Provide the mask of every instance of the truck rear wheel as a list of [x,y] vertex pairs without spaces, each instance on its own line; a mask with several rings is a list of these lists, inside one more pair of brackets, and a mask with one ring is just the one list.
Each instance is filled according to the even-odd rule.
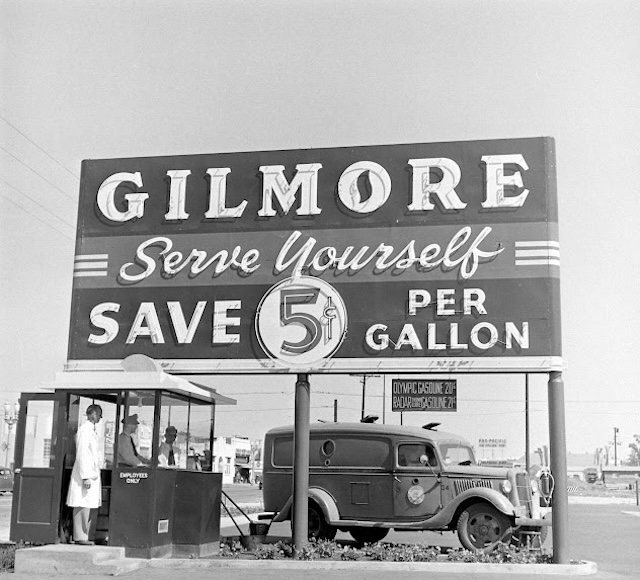
[[325,520],[323,512],[316,503],[310,501],[308,509],[308,535],[309,539],[320,540],[333,540],[335,537],[337,532],[337,528],[328,524]]
[[389,528],[371,527],[353,527],[348,529],[349,532],[358,545],[371,544],[381,540],[386,537],[389,531]]
[[513,529],[507,516],[488,503],[476,503],[467,508],[461,515],[458,521],[457,528],[458,537],[464,548],[471,550],[481,550],[487,553],[491,552],[499,542],[511,543],[513,535]]

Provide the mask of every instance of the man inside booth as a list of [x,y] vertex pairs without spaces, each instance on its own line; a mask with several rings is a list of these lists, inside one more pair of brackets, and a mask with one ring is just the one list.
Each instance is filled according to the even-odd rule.
[[123,430],[118,436],[118,465],[135,467],[146,466],[150,463],[148,459],[138,453],[137,449],[132,437],[138,427],[139,423],[137,414],[133,414],[125,417],[122,421],[123,425]]
[[175,442],[177,435],[177,429],[173,426],[169,425],[165,431],[165,441],[160,444],[158,455],[158,462],[159,466],[169,468],[178,468],[180,464],[180,452]]

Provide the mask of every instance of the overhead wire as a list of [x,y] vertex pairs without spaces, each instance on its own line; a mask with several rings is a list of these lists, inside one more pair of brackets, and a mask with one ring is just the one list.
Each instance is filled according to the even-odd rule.
[[[0,181],[19,195],[25,198],[42,210],[60,222],[74,231],[76,230],[76,225],[61,217],[31,196],[1,177]],[[41,223],[52,229],[71,241],[75,241],[75,236],[69,234],[58,227],[55,224],[41,218],[33,211],[24,205],[16,201],[13,196],[4,195],[0,193],[1,197],[34,218]],[[4,146],[0,144],[0,150],[12,158],[25,167],[71,201],[75,202],[78,201],[29,164],[10,151]],[[22,131],[4,117],[0,115],[0,119],[18,134],[77,180],[80,178],[72,172],[42,147],[29,137]]]
[[36,143],[14,125],[5,118],[0,115],[0,118],[15,131],[19,134],[30,143],[52,160],[60,167],[68,173],[77,180],[80,180],[79,176],[74,173],[44,149]]
[[[0,176],[0,181],[18,193],[26,197],[41,208],[54,217],[70,227],[75,230],[75,225],[71,223],[60,217],[56,214],[29,195],[11,184],[1,177]],[[7,200],[6,196],[4,196]]]
[[35,214],[24,207],[20,205],[10,198],[9,198],[4,195],[0,194],[0,196],[28,214],[30,215],[43,224],[56,231],[63,236],[73,242],[76,240],[71,236],[56,227],[52,224],[43,220]]
[[22,165],[38,176],[47,183],[70,200],[75,202],[77,200],[67,193],[45,177],[39,172],[23,161],[0,144],[0,149],[3,151]]

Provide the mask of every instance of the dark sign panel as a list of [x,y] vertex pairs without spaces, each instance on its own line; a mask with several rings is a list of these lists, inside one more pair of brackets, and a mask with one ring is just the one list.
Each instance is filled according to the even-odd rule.
[[561,370],[559,256],[555,179],[554,142],[549,137],[505,140],[234,153],[84,161],[82,171],[68,361],[69,369],[111,369],[129,354],[142,353],[161,361],[166,371],[194,373],[311,372],[540,371]]
[[423,411],[452,412],[457,411],[457,380],[451,380],[395,379],[394,379],[392,379],[392,412]]

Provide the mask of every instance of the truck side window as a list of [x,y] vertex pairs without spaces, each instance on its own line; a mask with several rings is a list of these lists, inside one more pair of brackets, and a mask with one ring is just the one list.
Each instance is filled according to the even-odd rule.
[[426,455],[428,460],[428,465],[432,466],[432,467],[437,465],[437,461],[434,449],[430,445],[419,443],[412,443],[410,444],[402,444],[398,446],[398,465],[404,467],[422,467],[421,456]]

